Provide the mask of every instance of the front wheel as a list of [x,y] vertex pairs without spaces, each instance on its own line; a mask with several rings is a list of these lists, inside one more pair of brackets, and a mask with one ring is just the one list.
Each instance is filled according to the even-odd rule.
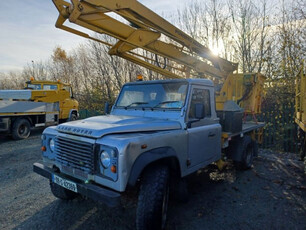
[[71,116],[69,120],[70,121],[72,121],[77,120],[77,116],[74,112],[72,115],[71,113]]
[[167,210],[168,206],[169,194],[169,167],[162,165],[157,165],[147,169],[144,173],[140,189],[138,200],[138,204],[136,214],[136,226],[138,230],[155,230],[164,229],[166,225]]

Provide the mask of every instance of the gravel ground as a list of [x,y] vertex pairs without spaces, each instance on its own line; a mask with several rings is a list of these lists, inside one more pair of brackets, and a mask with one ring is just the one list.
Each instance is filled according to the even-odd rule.
[[[188,183],[190,194],[190,202],[182,204],[174,200],[170,201],[169,218],[167,229],[176,230],[191,229],[195,230],[210,229],[278,229],[306,229],[306,182],[302,164],[295,155],[274,152],[267,150],[260,150],[260,156],[256,159],[253,169],[243,172],[237,171],[230,165],[222,172],[218,172],[213,166],[205,169],[188,179]],[[28,140],[13,141],[5,137],[0,137],[0,229],[109,229],[135,229],[136,192],[123,197],[123,207],[109,209],[103,205],[89,200],[79,199],[68,202],[61,201],[53,197],[49,188],[49,182],[44,178],[32,172],[32,164],[40,160],[40,140],[41,130],[37,130]]]

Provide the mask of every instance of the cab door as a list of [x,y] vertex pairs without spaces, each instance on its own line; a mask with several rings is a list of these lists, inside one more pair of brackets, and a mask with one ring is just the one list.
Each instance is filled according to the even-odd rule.
[[[187,122],[188,144],[188,154],[189,168],[195,167],[196,168],[202,167],[211,163],[221,158],[221,126],[215,112],[214,91],[212,87],[208,87],[195,85],[191,89],[191,95],[189,99],[189,108],[187,114]],[[196,119],[195,112],[196,104],[204,104],[204,118],[200,119]]]

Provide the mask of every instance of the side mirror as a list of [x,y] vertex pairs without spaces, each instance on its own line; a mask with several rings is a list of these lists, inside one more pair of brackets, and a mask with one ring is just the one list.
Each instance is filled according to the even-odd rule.
[[71,99],[74,99],[74,96],[72,88],[70,88],[69,91],[70,91],[70,95]]
[[106,102],[104,108],[104,112],[105,114],[109,114],[109,102]]
[[205,117],[205,113],[204,104],[198,103],[196,104],[195,105],[195,118],[201,120],[199,119],[203,119]]

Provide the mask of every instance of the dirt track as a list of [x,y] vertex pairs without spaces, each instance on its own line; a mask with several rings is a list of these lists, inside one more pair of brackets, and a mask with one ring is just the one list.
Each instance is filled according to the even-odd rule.
[[[170,201],[169,218],[167,229],[191,229],[195,230],[206,229],[290,229],[306,229],[306,183],[305,176],[302,171],[304,165],[292,154],[281,154],[262,149],[259,156],[251,170],[244,172],[237,171],[230,166],[224,171],[220,173],[213,167],[204,170],[196,175],[189,178],[190,201],[184,205],[174,200]],[[32,172],[32,164],[40,160],[40,130],[37,130],[28,140],[14,141],[0,136],[0,229],[131,229],[135,229],[135,222],[136,194],[130,194],[131,199],[124,198],[123,207],[110,209],[102,204],[98,204],[90,200],[79,199],[74,201],[68,202],[61,201],[54,198],[49,189],[49,184],[46,179]]]

